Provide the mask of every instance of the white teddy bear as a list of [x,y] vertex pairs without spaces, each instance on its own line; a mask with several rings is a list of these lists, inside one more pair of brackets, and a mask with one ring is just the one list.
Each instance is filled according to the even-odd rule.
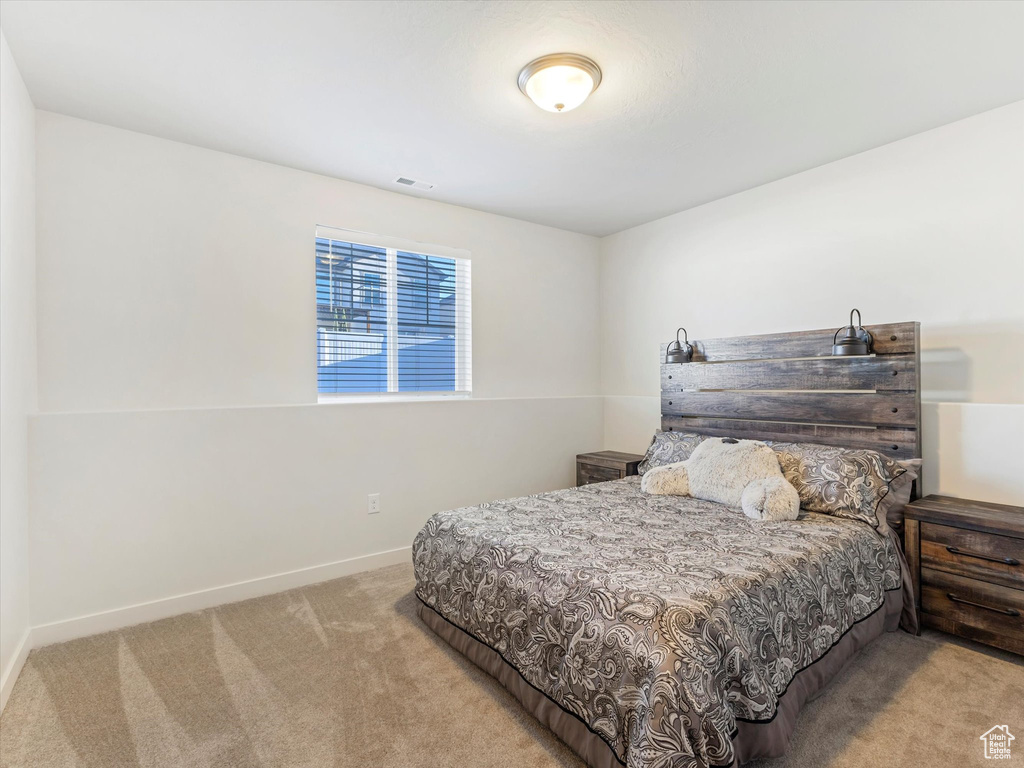
[[763,442],[728,438],[709,438],[700,443],[687,460],[654,468],[645,473],[641,482],[641,490],[651,494],[690,496],[734,507],[740,507],[747,516],[755,520],[768,521],[794,520],[798,517],[800,502],[796,489],[785,479],[774,451]]

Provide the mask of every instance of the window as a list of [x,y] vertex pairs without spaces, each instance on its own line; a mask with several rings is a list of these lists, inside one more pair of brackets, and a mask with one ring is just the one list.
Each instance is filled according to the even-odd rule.
[[471,319],[470,264],[467,253],[318,226],[315,241],[318,392],[323,395],[457,393],[468,394],[471,390]]

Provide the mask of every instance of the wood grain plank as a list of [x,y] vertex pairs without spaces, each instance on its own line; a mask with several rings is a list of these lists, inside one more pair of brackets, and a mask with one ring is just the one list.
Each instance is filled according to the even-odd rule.
[[828,425],[783,423],[779,422],[662,416],[662,429],[666,431],[690,432],[717,436],[790,442],[806,442],[855,448],[865,448],[878,451],[895,459],[908,459],[917,457],[916,448],[916,431],[909,428],[856,428]]
[[922,567],[922,592],[921,605],[922,613],[942,617],[955,622],[975,627],[1020,641],[1024,641],[1024,591],[1014,589],[966,578]]
[[929,568],[970,578],[978,579],[1017,589],[1024,589],[1024,539],[1020,539],[925,522],[920,524],[921,534],[921,563]]
[[712,390],[849,390],[916,391],[917,372],[914,354],[859,357],[832,357],[796,360],[757,360],[716,363],[661,364],[661,386],[663,391]]
[[806,422],[829,424],[914,427],[917,422],[917,397],[913,394],[798,393],[794,392],[765,393],[727,392],[662,392],[662,415]]
[[639,454],[617,451],[607,450],[609,451],[600,451],[577,454],[577,460],[589,461],[595,459],[619,462],[629,462],[643,460],[643,455]]
[[966,623],[954,621],[942,616],[922,613],[920,619],[921,626],[931,628],[972,640],[1018,654],[1024,655],[1024,637],[1013,637],[979,628]]
[[919,524],[917,520],[906,519],[904,525],[905,555],[911,577],[915,606],[920,618],[921,582],[921,564],[919,530]]
[[1024,537],[1024,507],[983,502],[936,495],[930,495],[907,504],[904,515],[923,521],[997,534],[1020,539]]
[[577,466],[577,485],[579,486],[599,482],[604,482],[619,479],[625,476],[623,472],[617,469],[590,464],[579,463]]
[[[691,340],[695,350],[694,360],[709,361],[812,357],[830,357],[833,337],[837,329],[846,323],[841,323],[833,328],[788,333]],[[919,325],[916,321],[864,326],[873,336],[872,352],[879,355],[914,353]],[[661,346],[661,360],[664,360],[665,345]]]
[[844,358],[831,357],[833,329],[695,341],[697,363],[662,365],[662,428],[752,439],[804,441],[877,450],[897,459],[921,457],[920,412],[920,323],[908,322],[867,326],[874,338],[871,356]]
[[[921,385],[921,367],[920,322],[912,322],[913,352],[915,359],[915,385],[913,389],[917,400],[917,409],[915,458],[921,458],[923,454],[922,429],[922,410],[920,405]],[[923,494],[924,482],[924,462],[922,461],[918,471],[918,476],[912,487],[911,499],[919,498]]]

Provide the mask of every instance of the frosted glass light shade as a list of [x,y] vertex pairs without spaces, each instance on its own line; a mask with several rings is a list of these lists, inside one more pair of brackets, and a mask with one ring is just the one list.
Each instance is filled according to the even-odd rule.
[[553,54],[533,60],[521,70],[518,80],[520,89],[538,106],[549,112],[564,112],[574,109],[584,102],[601,82],[601,72],[596,63],[586,57],[575,54]]

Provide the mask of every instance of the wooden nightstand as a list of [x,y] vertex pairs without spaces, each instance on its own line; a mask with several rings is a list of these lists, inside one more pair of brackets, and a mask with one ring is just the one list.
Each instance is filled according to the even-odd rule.
[[643,459],[642,455],[612,451],[577,454],[577,486],[618,479],[628,476],[637,474],[637,465]]
[[996,504],[933,495],[912,502],[905,509],[905,531],[906,555],[911,571],[921,624],[1024,655],[1024,507]]

